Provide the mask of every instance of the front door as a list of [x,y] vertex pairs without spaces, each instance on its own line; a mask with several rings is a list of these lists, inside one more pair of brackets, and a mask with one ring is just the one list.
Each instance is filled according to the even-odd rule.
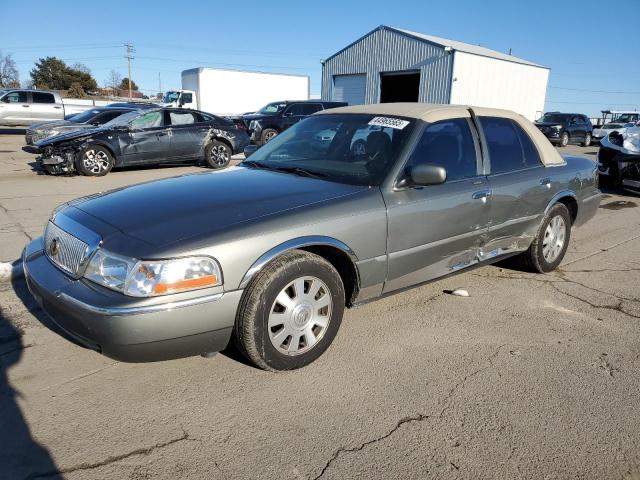
[[553,180],[548,167],[544,167],[540,159],[540,154],[528,135],[516,121],[500,117],[478,117],[487,146],[488,154],[486,159],[490,173],[488,177],[492,197],[488,200],[490,220],[488,231],[488,241],[482,256],[488,258],[528,248],[537,230],[549,200],[559,190],[559,185]]
[[170,147],[170,127],[166,126],[164,123],[162,110],[155,110],[143,114],[131,121],[129,125],[129,131],[120,135],[121,149],[123,156],[123,164],[158,163],[165,161]]
[[304,113],[303,104],[295,103],[288,106],[288,107],[283,114],[282,123],[283,121],[283,131],[290,127],[299,121],[304,117]]
[[0,105],[0,119],[5,123],[9,125],[27,125],[32,123],[32,119],[30,109],[31,106],[28,100],[28,96],[27,92],[21,91],[13,91],[15,92],[10,92],[3,96]]
[[388,210],[388,275],[383,291],[387,292],[433,279],[478,263],[478,254],[485,240],[488,221],[488,200],[490,193],[486,178],[481,173],[481,163],[475,130],[469,118],[456,118],[433,123],[426,126],[416,147],[408,160],[405,170],[422,163],[441,165],[447,170],[447,179],[443,184],[414,188],[394,189],[383,194]]

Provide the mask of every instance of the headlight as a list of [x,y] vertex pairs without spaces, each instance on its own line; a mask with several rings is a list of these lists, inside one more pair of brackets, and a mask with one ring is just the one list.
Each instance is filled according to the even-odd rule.
[[550,127],[555,130],[559,130],[562,129],[562,125],[554,125]]
[[256,130],[258,126],[258,122],[256,120],[252,120],[249,125],[249,129],[252,130]]
[[47,135],[48,137],[58,135],[60,132],[57,130],[51,130],[47,131],[43,131],[42,133]]
[[216,286],[222,284],[222,277],[220,268],[217,262],[211,257],[202,256],[153,261],[142,261],[113,254],[103,249],[99,249],[92,258],[84,274],[87,279],[130,296],[145,297],[163,295]]

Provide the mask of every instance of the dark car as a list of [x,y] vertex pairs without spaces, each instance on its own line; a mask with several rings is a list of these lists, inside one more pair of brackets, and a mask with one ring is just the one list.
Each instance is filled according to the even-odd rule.
[[548,112],[534,123],[548,139],[552,143],[559,146],[564,147],[571,143],[587,146],[591,145],[592,131],[593,127],[590,120],[586,115],[573,113]]
[[164,163],[168,162],[205,160],[210,167],[217,169],[227,167],[232,155],[240,152],[250,143],[248,135],[227,119],[199,111],[170,108],[156,108],[129,112],[100,127],[57,136],[35,143],[43,155],[37,159],[48,173],[68,173],[77,172],[89,176],[101,176],[106,174],[114,167]]
[[105,124],[121,115],[135,110],[137,107],[117,107],[107,106],[93,108],[77,114],[71,115],[62,120],[58,120],[34,123],[27,128],[25,135],[25,141],[27,145],[32,145],[39,141],[58,135],[91,128]]
[[306,117],[319,111],[337,107],[347,106],[347,103],[343,102],[312,100],[307,101],[289,101],[273,102],[268,104],[258,111],[251,114],[245,114],[241,118],[247,129],[253,142],[258,145],[263,145],[280,133]]

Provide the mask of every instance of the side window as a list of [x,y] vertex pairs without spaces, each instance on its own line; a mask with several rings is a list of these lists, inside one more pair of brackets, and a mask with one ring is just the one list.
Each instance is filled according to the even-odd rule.
[[193,114],[190,112],[185,112],[169,111],[170,124],[176,126],[180,125],[184,125],[196,123]]
[[457,180],[477,176],[477,163],[476,152],[472,133],[466,119],[459,118],[435,122],[427,126],[408,162],[407,167],[425,163],[439,165],[445,168],[447,172],[447,181]]
[[11,92],[6,95],[2,98],[2,102],[7,103],[27,103],[27,93],[25,92]]
[[322,110],[322,106],[319,104],[315,104],[311,103],[309,104],[302,104],[302,109],[303,115],[310,115],[317,112],[318,111]]
[[134,119],[131,123],[131,127],[139,129],[150,128],[162,126],[162,111],[154,111],[142,115]]
[[32,92],[32,99],[33,103],[55,103],[55,100],[53,94],[49,93],[39,92]]
[[109,112],[104,112],[97,116],[93,119],[92,123],[100,125],[104,124],[110,121],[124,113],[123,111],[113,111]]
[[290,116],[299,116],[304,115],[303,110],[303,105],[301,104],[294,104],[290,106],[289,107],[285,113],[285,115]]
[[517,122],[511,121],[517,133],[521,146],[524,159],[524,167],[534,167],[541,166],[541,159],[539,154],[536,148],[528,134],[524,130]]
[[484,132],[489,154],[491,166],[491,173],[494,174],[520,170],[526,167],[526,166],[520,139],[513,123],[508,119],[497,117],[480,117],[480,123]]
[[182,101],[184,104],[193,102],[193,94],[191,93],[183,93],[182,96]]

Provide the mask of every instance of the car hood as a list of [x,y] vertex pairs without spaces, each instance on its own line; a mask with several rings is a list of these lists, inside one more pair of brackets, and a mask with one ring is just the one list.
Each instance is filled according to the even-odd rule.
[[43,147],[54,144],[82,138],[85,137],[108,130],[108,128],[100,127],[96,127],[92,128],[86,128],[65,133],[36,142],[36,146]]
[[248,114],[242,115],[242,118],[247,122],[249,122],[253,120],[259,120],[267,118],[272,118],[276,117],[276,114],[263,114],[251,113],[253,114]]
[[44,129],[49,130],[60,126],[73,125],[77,125],[67,120],[54,120],[56,121],[51,121],[39,122],[32,124],[27,128],[31,130],[40,129]]
[[368,188],[275,172],[242,167],[233,167],[223,171],[186,175],[127,187],[74,203],[74,207],[108,224],[128,236],[159,247],[169,245],[196,236],[221,232],[232,226],[281,212],[358,193]]

